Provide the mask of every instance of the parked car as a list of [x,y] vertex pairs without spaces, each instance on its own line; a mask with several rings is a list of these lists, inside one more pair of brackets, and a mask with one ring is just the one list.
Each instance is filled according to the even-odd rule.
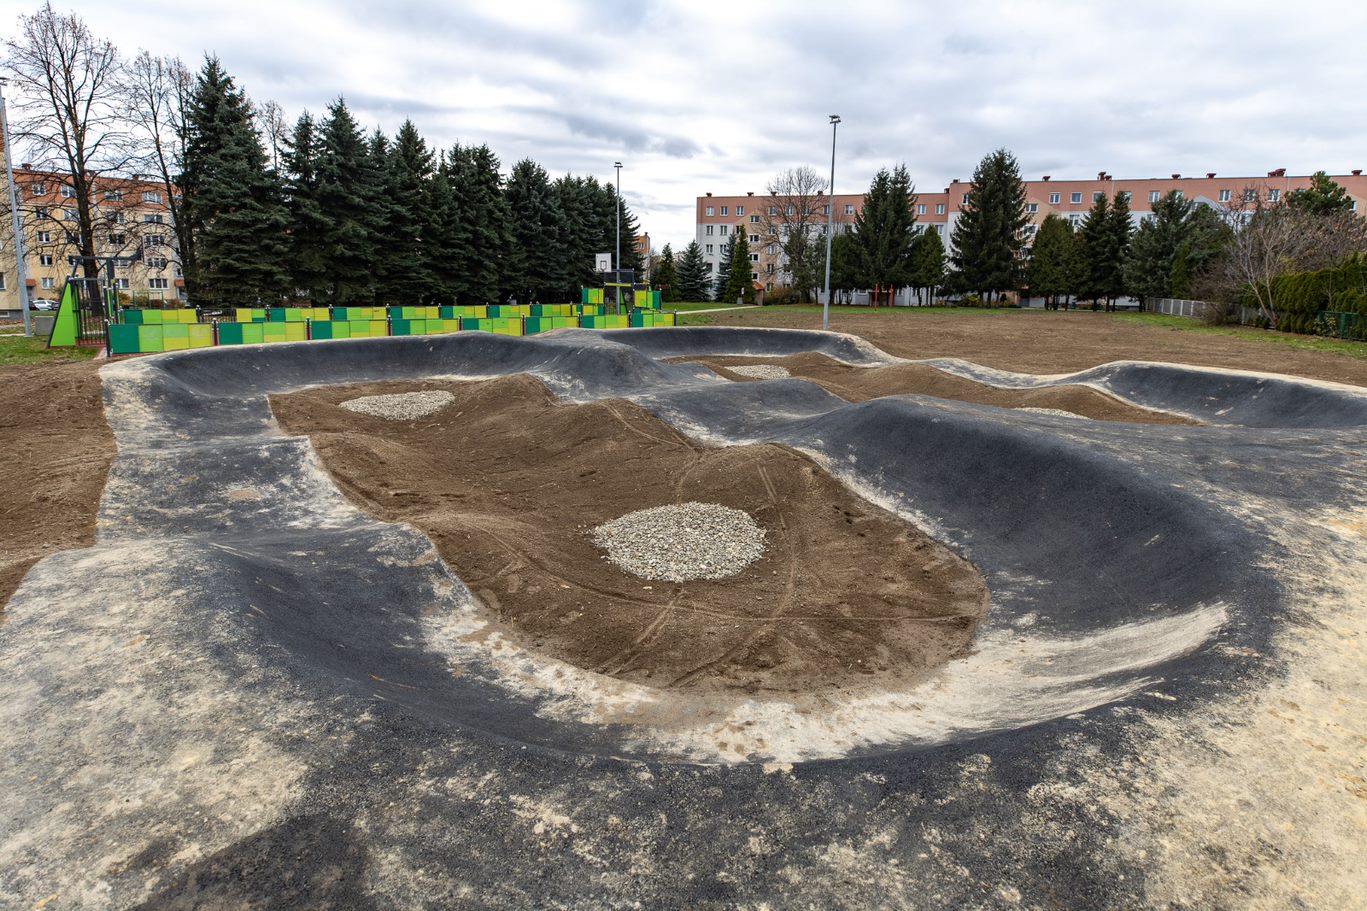
[[39,299],[30,302],[30,309],[38,311],[56,311],[59,307],[59,302],[51,300]]

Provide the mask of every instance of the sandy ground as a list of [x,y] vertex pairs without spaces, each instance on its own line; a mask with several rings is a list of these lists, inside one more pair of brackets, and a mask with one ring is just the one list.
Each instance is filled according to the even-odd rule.
[[1007,408],[1026,408],[1058,410],[1097,420],[1139,423],[1192,424],[1196,422],[1184,417],[1140,408],[1080,384],[1036,389],[1005,389],[985,385],[920,364],[901,364],[889,367],[861,368],[845,365],[819,354],[810,353],[779,358],[721,357],[682,359],[704,364],[732,381],[756,381],[751,377],[736,373],[727,367],[760,363],[783,367],[793,376],[816,381],[829,391],[853,403],[883,396],[905,394],[918,394]]
[[0,447],[5,467],[4,485],[0,489],[0,611],[27,571],[37,560],[56,550],[89,546],[94,541],[96,513],[107,472],[116,451],[113,436],[105,421],[96,363],[76,363],[0,367]]
[[[729,690],[743,695],[815,693],[905,686],[967,649],[988,601],[984,580],[969,564],[912,526],[862,500],[801,454],[773,445],[701,448],[635,405],[619,400],[576,405],[559,403],[540,382],[525,375],[478,382],[382,383],[327,388],[272,398],[276,414],[287,433],[308,434],[330,473],[357,504],[382,520],[408,522],[423,531],[496,619],[495,630],[574,665],[644,685]],[[748,512],[766,532],[766,554],[734,578],[681,584],[642,581],[605,560],[590,538],[594,526],[642,508],[688,501],[719,503]],[[429,418],[395,422],[342,409],[337,404],[359,396],[444,388],[456,401]]]
[[[1096,312],[992,312],[971,313],[903,312],[836,307],[831,310],[831,330],[860,336],[891,354],[909,358],[958,357],[990,367],[1039,374],[1072,372],[1119,360],[1144,360],[1273,372],[1367,386],[1367,360],[1323,351],[1299,349],[1256,339],[1181,330],[1129,322]],[[737,313],[709,313],[713,325],[766,326],[801,329],[821,329],[820,312],[800,312],[786,308],[764,308]]]

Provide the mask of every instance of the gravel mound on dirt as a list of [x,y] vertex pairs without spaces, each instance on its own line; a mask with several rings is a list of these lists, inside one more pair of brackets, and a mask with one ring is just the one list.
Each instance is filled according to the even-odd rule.
[[354,412],[396,421],[412,420],[436,413],[454,401],[454,395],[445,391],[421,391],[416,392],[363,396],[340,403],[340,407]]
[[747,377],[761,379],[782,379],[791,377],[791,373],[786,367],[768,364],[733,365],[728,368],[731,372]]
[[1078,419],[1085,419],[1085,416],[1061,409],[1041,407],[1022,406],[1014,409],[1027,412]]
[[629,513],[593,529],[595,545],[607,551],[606,559],[625,571],[644,579],[681,582],[703,579],[720,579],[737,574],[763,555],[765,533],[746,512],[716,504],[690,502],[682,504],[659,506]]

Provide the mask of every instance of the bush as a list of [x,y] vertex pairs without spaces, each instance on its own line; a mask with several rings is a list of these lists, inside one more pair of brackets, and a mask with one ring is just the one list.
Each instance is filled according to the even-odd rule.
[[784,286],[785,287],[777,287],[771,291],[766,291],[764,297],[764,305],[789,305],[797,302],[797,296],[793,288]]

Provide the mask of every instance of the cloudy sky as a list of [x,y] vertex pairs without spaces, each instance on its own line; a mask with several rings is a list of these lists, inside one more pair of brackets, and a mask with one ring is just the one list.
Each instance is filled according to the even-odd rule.
[[[836,191],[862,191],[878,167],[905,161],[920,188],[940,191],[951,178],[967,179],[982,154],[1002,144],[1018,155],[1025,176],[1089,177],[1104,169],[1121,178],[1180,173],[1260,174],[1283,165],[1294,173],[1367,167],[1367,52],[1367,3],[1178,0],[1115,2],[948,2],[600,0],[596,2],[265,0],[53,0],[57,9],[74,8],[100,34],[130,53],[141,47],[195,61],[211,50],[256,100],[274,98],[291,118],[343,94],[362,123],[392,131],[408,116],[432,143],[487,142],[508,165],[530,155],[554,174],[570,171],[611,179],[613,160],[623,160],[623,192],[656,243],[684,244],[692,235],[693,199],[704,192],[761,194],[774,172],[794,165],[829,168],[829,113],[841,114]],[[0,0],[2,28],[38,4]]]

